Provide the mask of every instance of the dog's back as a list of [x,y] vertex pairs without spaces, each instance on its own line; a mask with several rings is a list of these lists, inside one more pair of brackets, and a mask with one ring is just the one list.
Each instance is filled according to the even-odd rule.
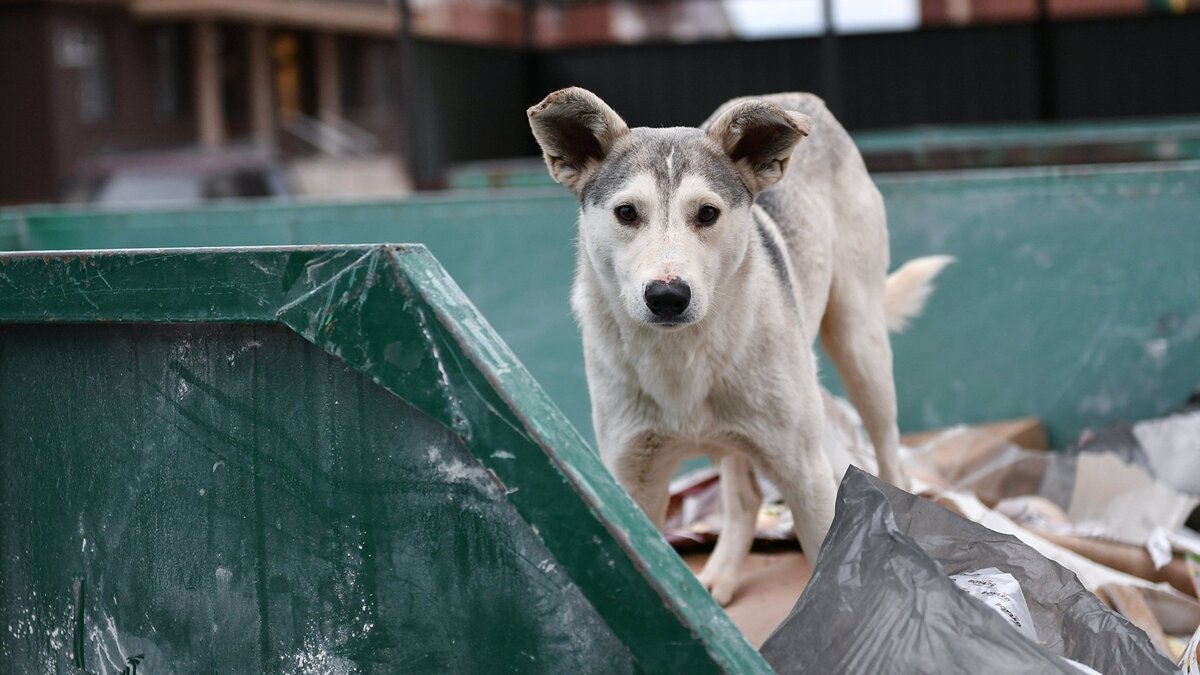
[[[835,366],[879,453],[881,476],[897,486],[908,487],[908,481],[899,465],[897,448],[896,407],[886,307],[886,283],[889,260],[889,246],[884,203],[853,140],[818,96],[805,93],[778,93],[752,98],[807,115],[812,120],[808,137],[792,154],[790,168],[780,181],[760,194],[755,204],[773,219],[785,241],[796,279],[793,289],[803,313],[802,325],[810,342],[818,337]],[[722,112],[748,99],[735,99],[723,105],[711,119],[717,119]]]
[[[817,327],[824,313],[831,286],[841,274],[868,275],[876,280],[882,290],[888,267],[888,243],[885,211],[881,195],[868,174],[865,164],[851,137],[818,96],[802,91],[733,99],[722,105],[702,126],[707,127],[727,109],[745,100],[763,100],[807,115],[812,119],[810,136],[793,151],[789,170],[779,182],[758,196],[757,203],[776,223],[784,237],[798,282],[794,286],[801,306],[805,309],[806,326]],[[848,264],[862,265],[863,269],[838,271],[836,266]]]

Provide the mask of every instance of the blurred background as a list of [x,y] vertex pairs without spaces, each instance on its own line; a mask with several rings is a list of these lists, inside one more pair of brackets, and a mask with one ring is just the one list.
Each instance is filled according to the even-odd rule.
[[[386,196],[483,180],[499,185],[532,177],[516,165],[469,163],[536,155],[523,110],[553,89],[575,84],[597,91],[633,125],[697,124],[723,99],[755,92],[806,90],[821,94],[850,130],[859,134],[874,171],[954,167],[965,151],[914,160],[909,150],[868,131],[919,126],[1191,115],[1200,112],[1200,0],[416,0],[2,0],[0,16],[0,205],[61,201],[105,204],[294,196]],[[1094,143],[1049,159],[1056,163],[1095,161],[1101,151]],[[1009,147],[1007,163],[1050,163]],[[1142,159],[1126,150],[1108,148],[1105,160]]]

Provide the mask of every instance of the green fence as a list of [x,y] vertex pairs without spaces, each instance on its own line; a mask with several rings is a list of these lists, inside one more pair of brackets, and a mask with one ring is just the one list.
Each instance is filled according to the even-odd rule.
[[556,407],[424,248],[405,246],[0,255],[0,608],[0,654],[7,673],[157,673],[489,673],[771,672],[610,476]]
[[[888,130],[855,132],[853,136],[870,169],[875,172],[972,169],[1095,163],[1200,160],[1200,117],[1111,120],[1096,122],[1039,123],[997,125],[933,126]],[[448,177],[451,187],[463,190],[544,187],[554,185],[538,157],[469,163],[454,168]]]
[[[907,430],[1022,415],[1042,415],[1057,443],[1069,443],[1084,426],[1158,414],[1179,403],[1200,380],[1200,184],[1200,162],[1092,168],[1042,168],[878,177],[889,210],[893,261],[946,252],[960,260],[945,272],[923,318],[894,341],[902,427]],[[48,211],[0,216],[0,234],[11,231],[24,249],[49,249],[418,241],[429,247],[577,427],[590,435],[590,414],[577,332],[567,304],[574,263],[575,203],[563,190],[527,191],[455,193],[396,202],[357,204],[288,204],[109,213]],[[835,387],[832,368],[823,368],[827,380]]]

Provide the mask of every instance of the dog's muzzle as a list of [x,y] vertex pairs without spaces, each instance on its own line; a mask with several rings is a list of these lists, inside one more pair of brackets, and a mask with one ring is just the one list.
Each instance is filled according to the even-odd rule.
[[669,282],[653,281],[647,286],[644,295],[646,305],[655,319],[655,323],[671,324],[678,323],[690,304],[691,296],[691,290],[687,283],[679,279],[674,279]]

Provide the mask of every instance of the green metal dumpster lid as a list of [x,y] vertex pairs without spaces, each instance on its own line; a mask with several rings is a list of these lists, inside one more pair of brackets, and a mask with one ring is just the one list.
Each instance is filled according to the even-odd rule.
[[[87,438],[58,442],[54,427],[75,425],[84,413],[52,407],[39,417],[33,401],[46,401],[84,370],[93,375],[114,364],[91,365],[97,359],[133,359],[159,348],[138,338],[159,331],[194,331],[210,325],[262,326],[255,344],[286,351],[271,331],[293,332],[349,367],[430,419],[469,452],[470,467],[457,460],[422,480],[486,476],[482,489],[507,504],[523,536],[545,547],[552,559],[519,562],[548,572],[557,565],[643,672],[772,672],[605,469],[557,408],[423,246],[365,246],[204,249],[2,254],[0,261],[0,365],[7,372],[0,399],[0,461],[4,501],[10,519],[26,513],[45,538],[76,537],[79,533],[51,531],[50,524],[69,521],[41,509],[68,508],[76,496],[24,488],[43,474],[83,481],[71,471],[102,471],[89,454],[101,447]],[[42,669],[69,657],[73,666],[106,673],[122,660],[84,663],[88,647],[114,626],[84,627],[83,569],[73,588],[49,589],[55,603],[40,602],[21,560],[49,545],[6,518],[0,581],[4,617],[11,626],[0,645],[5,661]],[[270,406],[265,390],[253,390],[245,403],[194,373],[179,386],[209,386],[207,394],[232,406]],[[352,654],[355,672],[394,672],[414,669],[368,651]],[[101,339],[91,330],[122,330],[131,350],[99,357],[87,350]],[[262,519],[262,474],[280,468],[256,455],[246,470],[253,473],[254,509],[241,517]],[[131,390],[118,362],[107,390],[115,398],[139,395],[171,399],[172,392],[140,392],[145,376]],[[211,437],[256,452],[258,438],[240,439],[251,427],[232,423],[226,428],[206,428]],[[493,643],[484,634],[462,644],[508,663],[500,627],[492,627]],[[439,460],[437,448],[400,447],[414,473]],[[277,668],[280,647],[262,634],[265,617],[259,616],[260,670]],[[234,364],[237,354],[218,347],[191,357],[202,368]],[[62,626],[43,616],[36,632],[31,607],[64,605]],[[400,641],[419,642],[451,639],[392,626]],[[298,382],[315,371],[297,368],[295,380],[271,391],[310,392]],[[400,520],[392,535],[402,541],[423,524]],[[436,596],[462,581],[442,574],[437,587],[422,589]],[[476,566],[485,576],[494,562],[483,556],[452,567]],[[203,538],[203,532],[168,531],[173,539]],[[560,672],[554,664],[530,663],[527,671]],[[120,568],[120,556],[109,550],[104,569]],[[477,554],[468,547],[436,554],[462,557]],[[272,592],[273,578],[259,578],[258,593]],[[92,565],[103,552],[91,554],[85,537],[82,556]],[[570,629],[570,615],[542,617]],[[85,408],[93,403],[77,391],[72,405]],[[151,524],[133,517],[125,526],[145,529]],[[616,671],[614,664],[593,663],[596,671]],[[288,436],[296,446],[321,442]],[[121,414],[120,399],[104,410]],[[403,569],[392,569],[389,578],[403,578]],[[212,632],[228,617],[213,617]],[[566,656],[574,644],[556,645]],[[117,596],[97,602],[120,604]],[[144,655],[121,654],[127,661]],[[356,424],[376,423],[362,416]]]

